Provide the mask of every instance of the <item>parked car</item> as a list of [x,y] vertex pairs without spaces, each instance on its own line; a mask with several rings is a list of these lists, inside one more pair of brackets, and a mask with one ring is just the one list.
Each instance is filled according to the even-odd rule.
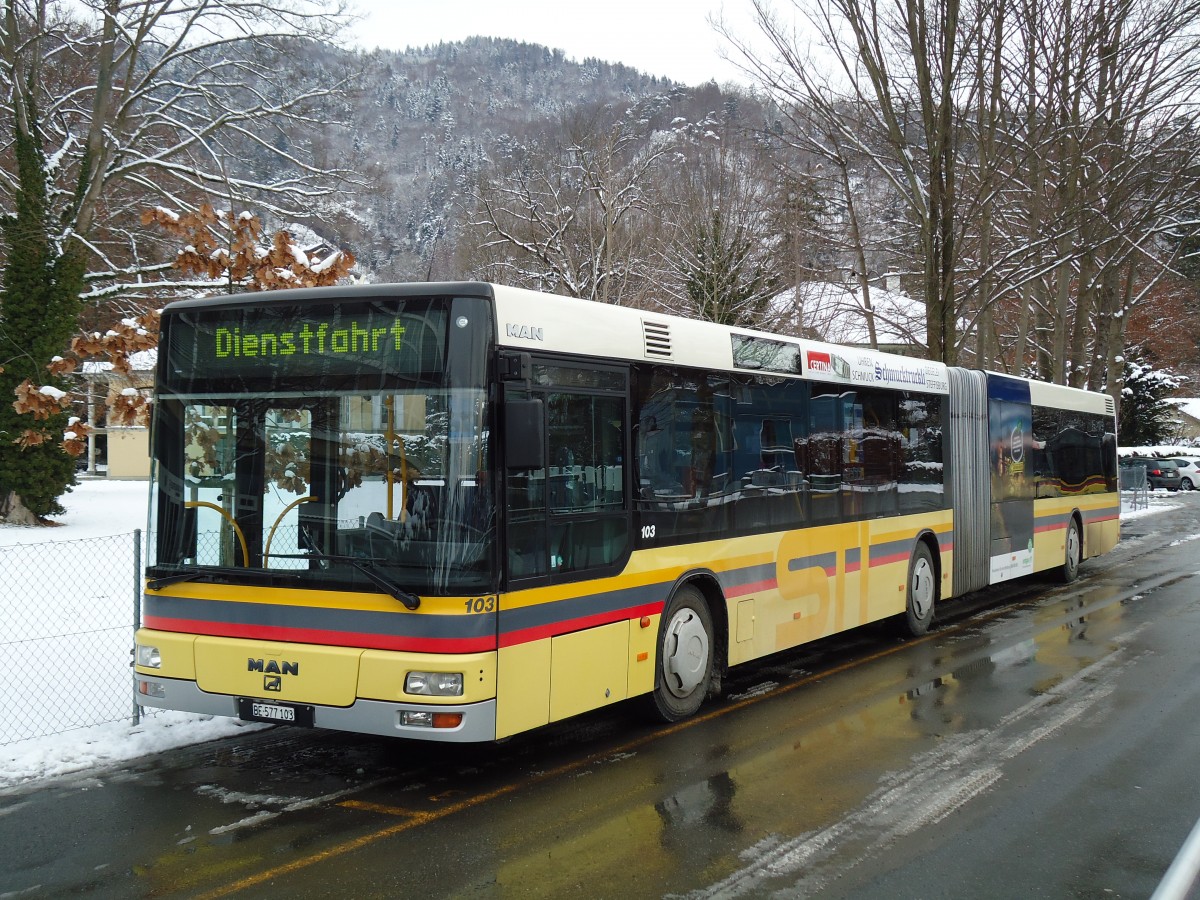
[[1200,488],[1200,458],[1175,457],[1170,460],[1175,462],[1180,471],[1181,481],[1181,488],[1188,491]]
[[1169,491],[1179,491],[1182,481],[1179,468],[1173,459],[1160,459],[1149,457],[1132,456],[1120,458],[1120,467],[1145,466],[1148,485],[1150,489],[1164,488]]

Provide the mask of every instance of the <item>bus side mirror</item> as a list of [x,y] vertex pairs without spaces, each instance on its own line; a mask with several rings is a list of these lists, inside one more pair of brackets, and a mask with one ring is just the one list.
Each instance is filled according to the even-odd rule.
[[510,399],[505,404],[505,455],[506,465],[509,470],[529,470],[545,468],[544,442],[545,422],[543,401],[539,399]]

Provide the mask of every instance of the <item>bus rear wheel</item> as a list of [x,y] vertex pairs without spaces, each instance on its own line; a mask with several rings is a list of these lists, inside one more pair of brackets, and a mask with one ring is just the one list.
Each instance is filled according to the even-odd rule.
[[654,689],[651,695],[652,711],[661,721],[674,722],[686,718],[697,711],[708,692],[713,676],[714,647],[712,617],[703,595],[695,587],[683,586],[675,592],[665,607],[660,624]]
[[937,574],[929,548],[924,542],[918,542],[911,557],[907,583],[905,614],[900,622],[902,633],[907,636],[918,637],[927,633],[933,621],[938,591]]

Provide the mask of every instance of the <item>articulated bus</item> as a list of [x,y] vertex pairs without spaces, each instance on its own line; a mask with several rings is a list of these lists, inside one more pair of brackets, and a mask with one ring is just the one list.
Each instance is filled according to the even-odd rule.
[[1007,579],[1044,572],[1072,581],[1082,561],[1112,549],[1120,533],[1114,405],[1109,396],[988,372],[480,283],[441,283],[317,289],[173,303],[163,313],[152,431],[153,480],[142,628],[136,634],[134,691],[142,706],[438,741],[493,741],[633,697],[667,722],[689,716],[719,688],[727,668],[881,619],[915,636],[928,630],[938,603]]

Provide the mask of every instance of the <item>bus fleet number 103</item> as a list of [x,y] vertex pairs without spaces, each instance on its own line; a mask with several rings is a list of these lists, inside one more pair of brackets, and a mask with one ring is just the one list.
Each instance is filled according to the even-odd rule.
[[466,612],[472,614],[490,613],[496,611],[497,605],[497,598],[494,596],[484,597],[465,600]]

